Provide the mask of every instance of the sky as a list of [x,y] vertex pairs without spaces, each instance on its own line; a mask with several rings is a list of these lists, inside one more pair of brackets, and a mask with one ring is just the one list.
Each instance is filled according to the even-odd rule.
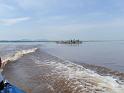
[[52,40],[74,39],[87,40],[124,40],[124,0],[0,0],[0,40],[15,40],[26,39],[35,40],[39,39]]

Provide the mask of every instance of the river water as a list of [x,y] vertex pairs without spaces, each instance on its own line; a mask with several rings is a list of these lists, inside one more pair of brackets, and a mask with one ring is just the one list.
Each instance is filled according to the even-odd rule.
[[104,66],[112,69],[115,70],[119,71],[124,72],[124,43],[123,41],[117,42],[86,42],[80,45],[71,45],[57,44],[51,43],[44,45],[45,48],[47,52],[58,57],[66,60],[66,59],[74,62],[81,63],[86,63],[100,66]]
[[[21,88],[21,85],[24,85],[29,88],[32,92],[29,93],[123,93],[124,89],[124,77],[123,73],[119,74],[119,72],[111,72],[111,71],[107,69],[106,71],[111,73],[104,74],[98,73],[79,64],[83,63],[92,64],[93,64],[97,66],[104,66],[121,72],[124,72],[124,67],[123,69],[124,63],[123,64],[124,56],[123,58],[124,53],[124,42],[86,42],[80,45],[69,45],[50,43],[1,43],[0,46],[0,55],[2,58],[3,62],[10,62],[14,66],[8,67],[10,69],[5,71],[9,72],[5,74],[7,75],[11,82],[16,82],[13,84],[17,84],[16,81],[18,81],[18,84]],[[98,70],[100,71],[104,71],[102,67]],[[24,88],[22,89],[26,89],[28,88]]]

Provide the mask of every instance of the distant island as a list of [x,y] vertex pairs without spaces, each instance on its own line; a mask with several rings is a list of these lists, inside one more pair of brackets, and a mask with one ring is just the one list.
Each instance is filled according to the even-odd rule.
[[81,44],[83,42],[79,40],[77,40],[73,39],[75,40],[70,40],[60,41],[56,41],[57,44]]

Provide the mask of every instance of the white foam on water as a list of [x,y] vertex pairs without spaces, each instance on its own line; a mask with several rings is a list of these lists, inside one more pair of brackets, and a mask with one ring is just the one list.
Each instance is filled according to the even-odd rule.
[[[102,76],[96,73],[95,72],[85,68],[84,67],[73,63],[69,61],[61,62],[50,61],[46,61],[46,64],[53,67],[53,68],[52,72],[57,75],[58,75],[58,79],[59,77],[63,77],[67,79],[67,80],[71,80],[73,84],[71,85],[73,88],[73,92],[76,93],[74,92],[78,89],[80,89],[80,92],[78,93],[124,93],[124,84],[119,84],[116,79],[110,76]],[[86,88],[85,91],[90,91],[88,92],[84,92],[84,88]]]
[[37,49],[38,48],[32,48],[30,49],[22,50],[18,51],[14,54],[7,57],[2,60],[2,61],[4,64],[4,65],[9,61],[13,61],[17,60],[23,56],[24,55],[35,52]]

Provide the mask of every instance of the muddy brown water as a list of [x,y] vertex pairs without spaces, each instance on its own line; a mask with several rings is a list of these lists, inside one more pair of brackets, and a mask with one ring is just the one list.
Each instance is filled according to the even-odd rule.
[[[64,63],[64,61],[43,51],[42,50],[38,50],[34,53],[31,53],[27,55],[25,55],[17,60],[13,62],[8,62],[4,69],[4,74],[6,78],[7,79],[14,85],[18,86],[19,87],[28,93],[100,93],[104,92],[104,89],[97,88],[98,85],[97,84],[95,81],[96,80],[91,80],[84,77],[83,79],[72,79],[67,78],[70,76],[64,76],[63,72],[66,72],[66,67],[64,70],[63,68],[59,70],[55,70],[56,65],[55,63],[52,67],[50,62],[49,61],[54,63],[55,62],[60,62],[64,64],[65,65],[69,65]],[[78,87],[76,86],[78,86],[77,81],[82,85]],[[78,69],[75,67],[74,68],[72,64],[71,66],[68,67],[72,67],[74,69]],[[92,66],[86,65],[84,66],[89,68]],[[83,68],[79,68],[82,70],[83,70]],[[57,66],[59,66],[58,64]],[[62,70],[64,71],[61,71]]]

